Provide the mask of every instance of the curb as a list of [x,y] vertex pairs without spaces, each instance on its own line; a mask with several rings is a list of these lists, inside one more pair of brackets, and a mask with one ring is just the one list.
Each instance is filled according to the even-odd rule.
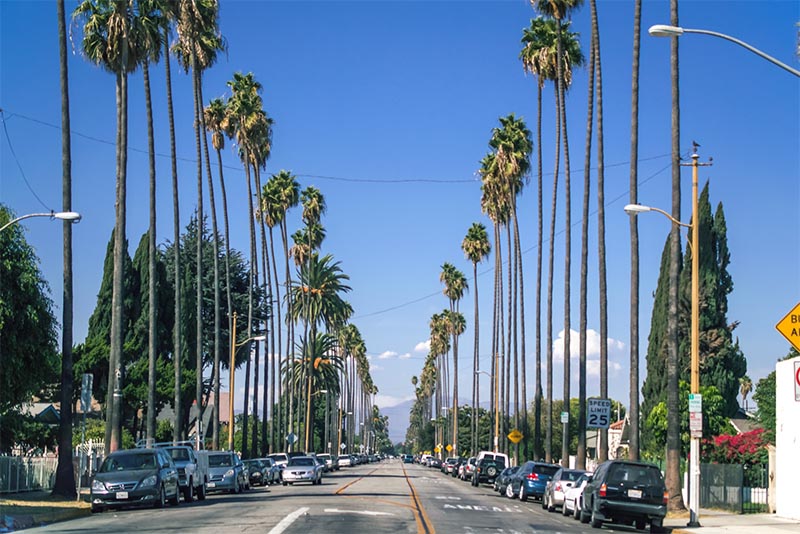
[[52,511],[35,514],[9,515],[0,518],[0,532],[11,532],[43,525],[53,523],[71,520],[90,515],[92,511],[88,508],[82,508],[78,509],[67,509],[61,510],[53,509]]

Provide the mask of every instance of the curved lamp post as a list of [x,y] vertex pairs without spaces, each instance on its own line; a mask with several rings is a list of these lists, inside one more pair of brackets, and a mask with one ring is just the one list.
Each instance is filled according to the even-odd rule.
[[[499,408],[498,395],[499,391],[497,385],[499,377],[499,373],[496,373],[495,380],[495,418],[494,441],[494,452],[497,453],[499,444]],[[485,371],[475,371],[475,374],[483,374],[492,379],[492,375]]]
[[14,224],[25,219],[36,217],[48,217],[51,219],[59,219],[76,223],[80,221],[82,217],[78,212],[56,212],[52,211],[48,213],[37,213],[27,214],[16,218],[10,221],[1,227],[0,228],[1,232],[13,224]]
[[694,33],[715,36],[735,43],[741,46],[772,63],[797,76],[800,77],[800,71],[797,70],[756,48],[734,37],[721,33],[713,31],[701,29],[691,29],[668,25],[658,24],[652,26],[648,29],[648,33],[652,36],[657,37],[679,37],[685,33]]
[[[229,425],[228,450],[233,452],[234,433],[235,429],[234,414],[234,392],[235,370],[235,354],[237,349],[246,344],[253,341],[264,341],[267,337],[264,335],[252,336],[239,343],[231,343],[231,350],[229,368]],[[234,311],[233,318],[232,334],[231,339],[235,341],[236,335],[236,327],[237,313]]]

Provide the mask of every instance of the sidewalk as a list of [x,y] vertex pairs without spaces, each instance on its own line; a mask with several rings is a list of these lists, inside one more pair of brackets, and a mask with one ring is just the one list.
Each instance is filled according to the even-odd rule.
[[90,506],[88,502],[51,496],[48,491],[39,491],[19,494],[5,495],[0,499],[0,533],[10,532],[41,525],[78,518],[90,514]]
[[666,518],[663,525],[672,530],[672,534],[795,534],[800,533],[800,521],[783,518],[772,514],[736,514],[714,510],[701,509],[699,519],[700,527],[691,528],[686,526],[688,522],[688,515],[684,517]]

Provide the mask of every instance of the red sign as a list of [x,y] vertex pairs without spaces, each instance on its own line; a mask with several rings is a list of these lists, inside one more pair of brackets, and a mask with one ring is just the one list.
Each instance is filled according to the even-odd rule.
[[800,402],[800,361],[794,361],[794,378],[795,400]]

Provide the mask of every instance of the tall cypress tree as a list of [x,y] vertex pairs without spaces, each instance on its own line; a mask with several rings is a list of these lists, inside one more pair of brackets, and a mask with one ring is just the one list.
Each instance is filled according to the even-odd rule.
[[[730,254],[727,243],[727,229],[722,203],[718,204],[713,217],[709,196],[709,186],[707,182],[701,193],[698,205],[700,282],[699,287],[700,311],[700,384],[715,386],[725,401],[724,415],[731,417],[738,409],[739,379],[747,373],[747,363],[737,341],[733,341],[733,331],[739,322],[728,323],[727,313],[728,307],[727,298],[733,289],[733,281],[727,269],[730,262]],[[691,307],[691,265],[693,248],[689,243],[684,259],[684,267],[681,273],[679,318],[680,338],[680,368],[682,373],[689,374],[691,361],[690,349]]]

